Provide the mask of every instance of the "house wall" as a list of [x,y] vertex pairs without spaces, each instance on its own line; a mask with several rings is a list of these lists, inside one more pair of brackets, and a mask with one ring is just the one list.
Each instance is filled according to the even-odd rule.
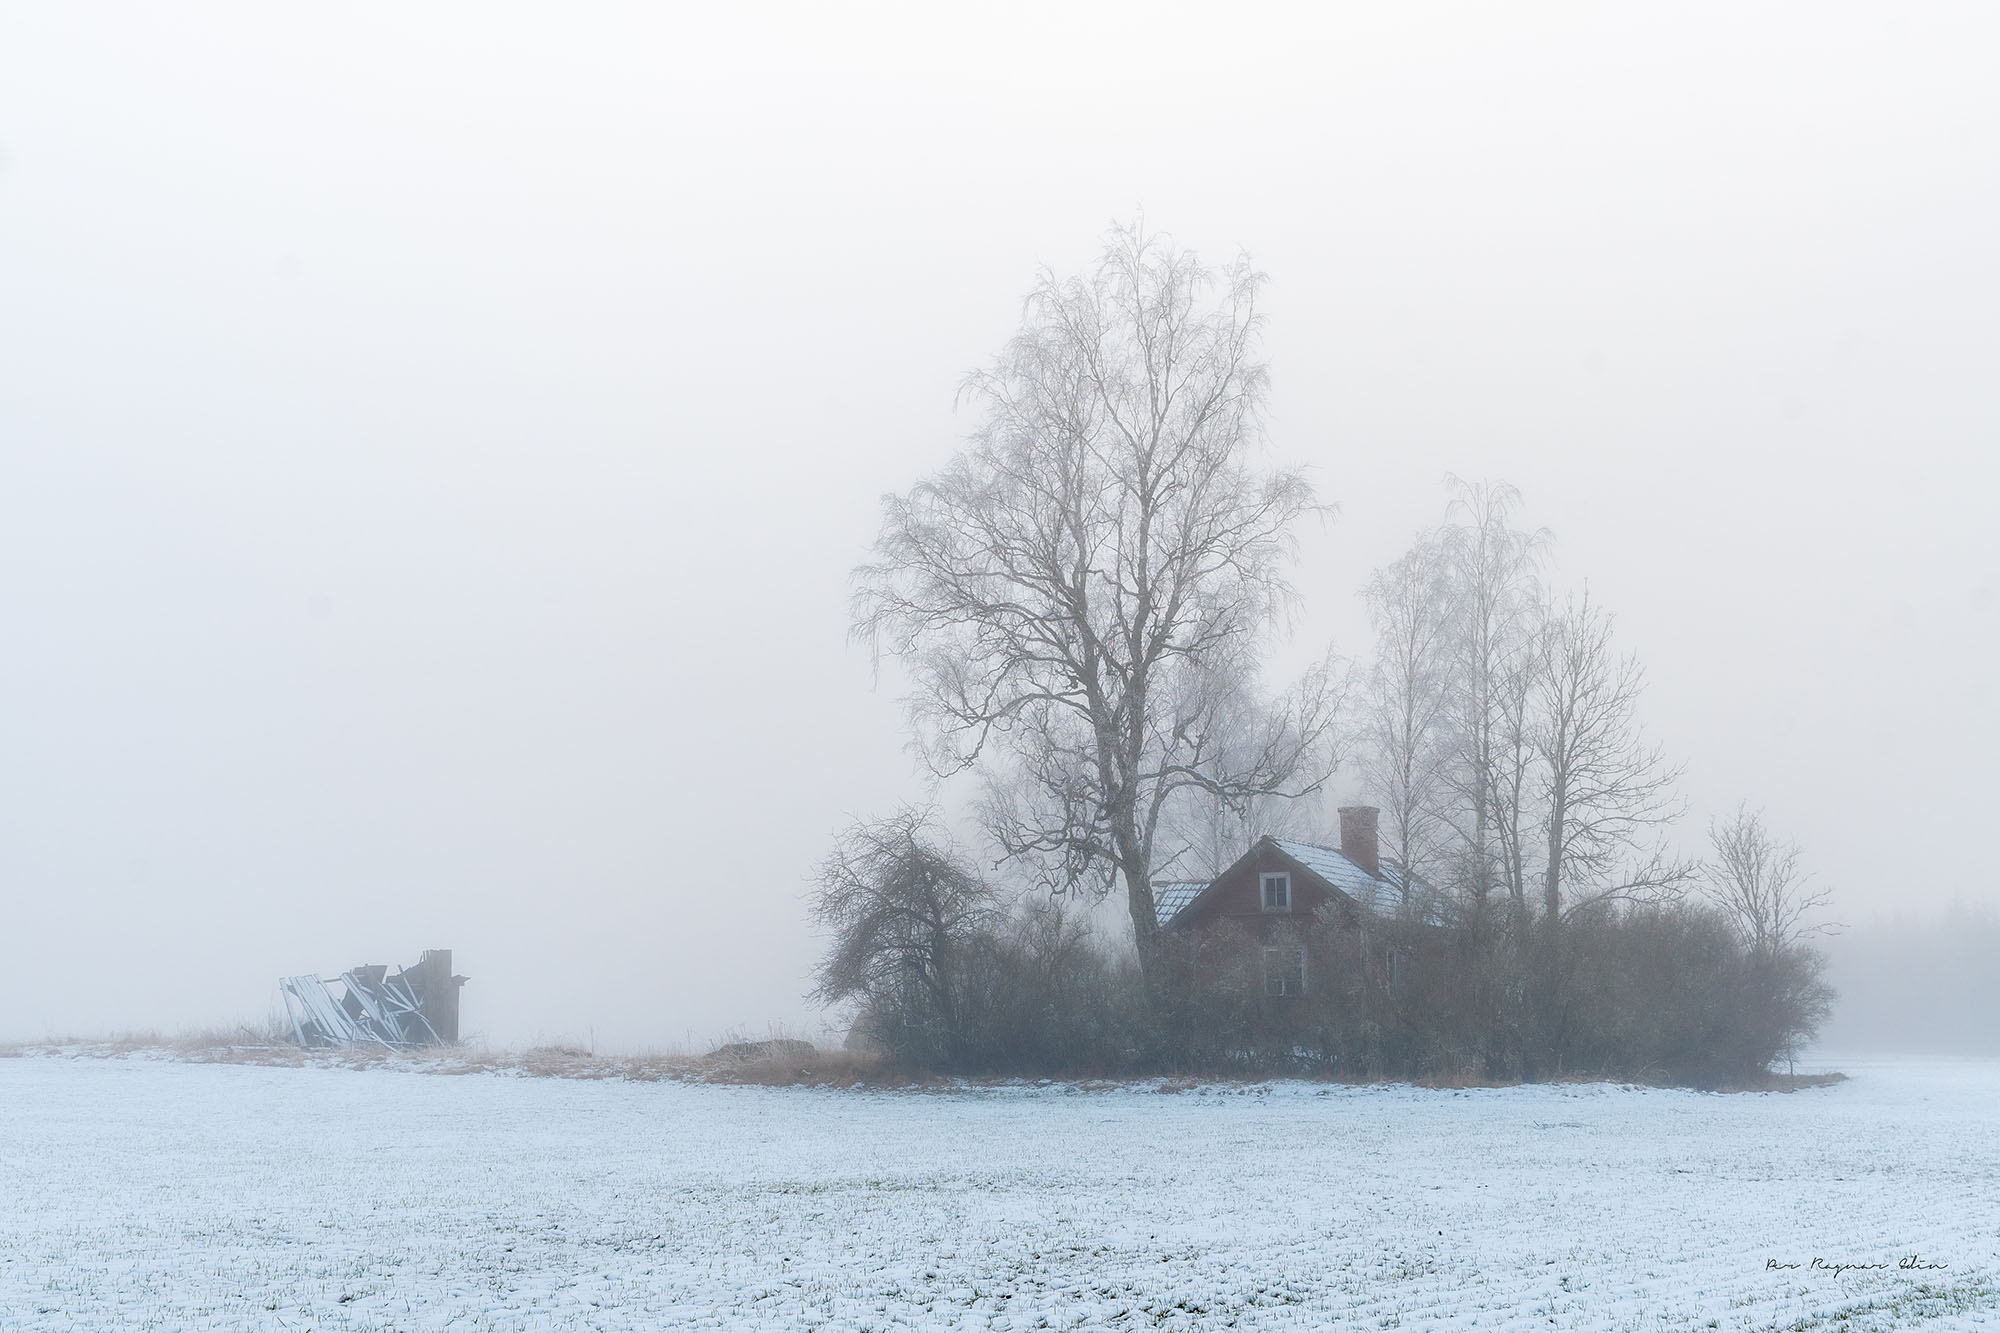
[[[1337,899],[1275,847],[1259,843],[1250,854],[1228,870],[1197,903],[1193,904],[1177,928],[1195,933],[1211,929],[1226,919],[1261,936],[1282,925],[1288,917],[1297,919],[1296,924],[1305,924],[1332,899]],[[1291,874],[1292,909],[1290,913],[1266,913],[1261,905],[1261,875],[1267,871],[1283,871]],[[1344,927],[1354,924],[1353,905],[1341,896],[1334,902]]]
[[[1326,891],[1316,879],[1274,847],[1260,843],[1244,858],[1228,869],[1176,925],[1176,931],[1195,945],[1205,973],[1217,974],[1228,964],[1217,945],[1240,940],[1246,949],[1261,950],[1267,943],[1307,946],[1307,992],[1337,983],[1342,972],[1354,967],[1360,926],[1354,904],[1342,895]],[[1291,874],[1291,911],[1265,912],[1261,903],[1261,876],[1268,871]],[[1334,925],[1340,934],[1330,949],[1325,941],[1307,940],[1308,927]],[[1250,959],[1253,984],[1261,986],[1261,954]],[[1280,1009],[1293,1007],[1299,996],[1266,997]]]

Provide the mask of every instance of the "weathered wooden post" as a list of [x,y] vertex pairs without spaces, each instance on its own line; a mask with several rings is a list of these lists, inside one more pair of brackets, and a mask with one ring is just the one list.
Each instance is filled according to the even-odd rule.
[[468,978],[452,974],[451,949],[425,951],[414,968],[409,969],[406,974],[419,988],[421,1014],[441,1041],[452,1045],[459,1041],[459,990]]

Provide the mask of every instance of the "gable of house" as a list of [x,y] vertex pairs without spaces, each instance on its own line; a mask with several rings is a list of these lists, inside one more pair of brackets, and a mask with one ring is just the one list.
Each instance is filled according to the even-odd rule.
[[1377,811],[1366,806],[1341,809],[1341,848],[1268,835],[1259,838],[1244,855],[1209,882],[1157,881],[1153,884],[1157,924],[1195,948],[1190,955],[1210,970],[1247,966],[1249,982],[1288,1013],[1298,999],[1338,978],[1351,985],[1361,976],[1373,976],[1384,988],[1396,986],[1408,941],[1397,930],[1382,935],[1370,926],[1397,920],[1435,924],[1432,892],[1393,860],[1379,857],[1376,835]]
[[1357,906],[1355,899],[1334,881],[1284,847],[1278,839],[1268,836],[1259,839],[1243,856],[1186,901],[1185,905],[1163,924],[1174,930],[1189,930],[1229,920],[1259,929],[1268,921],[1309,919],[1329,908],[1342,917],[1351,919]]
[[[1351,923],[1363,913],[1386,917],[1402,916],[1428,896],[1422,884],[1394,859],[1378,856],[1377,811],[1371,807],[1347,807],[1340,810],[1342,843],[1339,848],[1268,835],[1261,838],[1236,862],[1207,884],[1185,881],[1155,881],[1156,920],[1163,929],[1189,929],[1200,923],[1235,917],[1244,921],[1281,916],[1308,916],[1332,902]],[[1266,875],[1286,875],[1289,901],[1279,909],[1266,901]]]
[[1375,873],[1371,874],[1363,865],[1336,848],[1286,839],[1272,839],[1277,847],[1361,906],[1384,916],[1399,915],[1417,895],[1420,886],[1394,858],[1378,858]]

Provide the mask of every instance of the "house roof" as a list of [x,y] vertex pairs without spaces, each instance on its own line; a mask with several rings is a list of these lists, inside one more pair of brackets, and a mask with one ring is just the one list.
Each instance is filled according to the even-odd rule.
[[[1409,874],[1394,858],[1382,858],[1379,875],[1372,875],[1336,848],[1268,835],[1261,841],[1269,841],[1278,851],[1362,907],[1386,916],[1399,913],[1413,890],[1421,890],[1422,882]],[[1155,882],[1154,889],[1157,922],[1164,929],[1215,881],[1203,882]]]
[[1156,922],[1164,928],[1174,917],[1208,886],[1208,881],[1195,882],[1183,881],[1155,881],[1152,886],[1155,900]]
[[1337,849],[1293,840],[1273,838],[1273,843],[1278,849],[1366,907],[1387,914],[1394,914],[1402,908],[1410,884],[1399,863],[1386,858],[1381,861],[1379,875],[1371,876],[1364,868]]

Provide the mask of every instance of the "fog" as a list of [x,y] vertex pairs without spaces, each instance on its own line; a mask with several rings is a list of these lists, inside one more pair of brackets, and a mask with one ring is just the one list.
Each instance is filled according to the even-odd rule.
[[14,1038],[257,1020],[276,1007],[275,977],[455,949],[468,1029],[499,1045],[561,1038],[635,1049],[813,1023],[807,878],[839,826],[922,795],[893,675],[848,640],[849,573],[876,537],[880,499],[944,464],[974,424],[953,394],[1011,333],[1039,268],[1082,269],[1114,220],[1136,217],[1216,261],[1246,250],[1269,275],[1270,461],[1305,464],[1336,517],[1302,534],[1299,617],[1275,667],[1368,649],[1358,588],[1444,510],[1446,474],[1511,480],[1556,539],[1558,585],[1589,583],[1650,670],[1649,730],[1687,764],[1685,840],[1746,799],[1791,838],[1849,922],[2000,903],[1987,846],[2000,750],[2000,538],[1988,512],[2000,481],[2000,87],[1990,6],[1343,6],[1323,12],[1032,8],[948,18],[930,7],[698,15],[652,9],[10,9],[0,19],[0,1025]]

